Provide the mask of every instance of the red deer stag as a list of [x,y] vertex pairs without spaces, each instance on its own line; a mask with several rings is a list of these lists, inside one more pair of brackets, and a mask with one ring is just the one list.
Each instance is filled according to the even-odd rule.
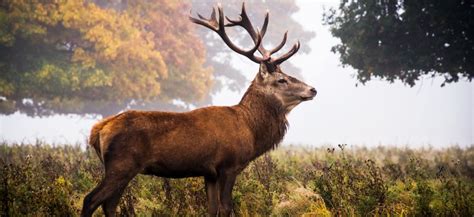
[[[94,125],[91,132],[89,143],[97,152],[105,167],[105,176],[99,185],[84,199],[82,216],[91,216],[100,204],[107,216],[114,216],[120,198],[128,183],[139,173],[174,178],[203,176],[208,200],[208,212],[210,216],[229,216],[232,211],[231,195],[236,177],[251,161],[278,145],[286,133],[287,125],[286,115],[301,102],[313,99],[317,93],[314,88],[282,72],[279,65],[297,52],[299,48],[299,42],[294,45],[289,52],[277,58],[270,56],[283,47],[286,41],[286,32],[281,43],[272,50],[265,49],[261,43],[267,29],[268,17],[267,13],[261,31],[254,29],[247,15],[243,4],[240,20],[228,19],[226,24],[222,8],[218,6],[218,18],[214,9],[209,20],[198,14],[199,19],[190,17],[190,21],[208,28],[217,33],[232,50],[247,57],[254,62],[260,65],[259,71],[238,105],[230,106],[214,106],[197,109],[189,112],[179,113],[152,111],[127,111],[105,119]],[[253,39],[254,45],[250,50],[244,50],[232,43],[226,33],[225,27],[242,26]],[[255,51],[260,51],[261,56],[254,56]]]

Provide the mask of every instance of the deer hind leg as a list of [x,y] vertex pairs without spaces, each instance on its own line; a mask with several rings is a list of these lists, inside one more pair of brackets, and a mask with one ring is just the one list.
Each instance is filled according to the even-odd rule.
[[91,216],[98,207],[103,204],[104,212],[113,216],[115,213],[115,209],[117,205],[121,195],[128,184],[138,173],[139,169],[137,169],[132,159],[127,160],[127,158],[122,156],[122,158],[111,158],[112,160],[105,159],[105,166],[106,170],[105,175],[103,179],[99,185],[90,193],[85,197],[83,204],[83,208],[80,216]]
[[127,186],[125,186],[118,189],[108,198],[102,203],[102,208],[104,213],[106,217],[114,217],[116,214],[116,209],[119,203],[121,197],[126,187]]
[[107,208],[103,211],[110,214],[112,209],[114,214],[115,208],[117,204],[123,190],[129,182],[135,175],[131,176],[130,174],[120,175],[106,175],[100,184],[90,193],[85,197],[83,204],[83,208],[80,216],[91,216],[94,211],[98,208],[98,206],[106,202],[106,205],[103,205]]

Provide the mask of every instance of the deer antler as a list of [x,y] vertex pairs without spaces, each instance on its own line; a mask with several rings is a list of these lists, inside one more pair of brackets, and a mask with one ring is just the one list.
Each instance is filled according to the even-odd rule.
[[[231,23],[229,23],[225,25],[226,27],[239,26],[243,27],[249,34],[254,42],[255,44],[257,41],[257,35],[251,22],[247,15],[245,7],[245,3],[243,3],[242,6],[242,11],[240,15],[240,19],[238,20],[233,20],[226,16],[226,19]],[[264,23],[262,27],[261,33],[261,37],[263,38],[266,32],[268,24],[269,19],[269,13],[267,12],[265,16]],[[260,44],[259,49],[258,49],[264,58],[268,58],[270,57],[269,52],[268,52],[264,49],[263,44]]]
[[[277,52],[285,45],[287,38],[287,32],[285,32],[283,39],[278,46],[270,50],[266,50],[263,46],[262,41],[267,29],[269,18],[269,12],[266,13],[261,32],[259,32],[258,28],[255,30],[246,12],[245,3],[243,3],[240,18],[236,20],[231,19],[226,16],[225,18],[230,23],[224,24],[224,17],[222,7],[218,4],[219,19],[216,18],[215,8],[214,7],[210,18],[206,19],[198,13],[199,20],[190,16],[190,20],[195,23],[202,25],[210,29],[219,34],[226,44],[233,50],[238,53],[248,57],[248,58],[257,63],[263,63],[270,64],[275,66],[280,64],[296,53],[300,47],[299,41],[286,53],[275,59],[270,56]],[[248,33],[254,42],[255,46],[248,51],[244,51],[231,42],[225,31],[225,27],[231,27],[234,26],[242,26]],[[253,54],[257,50],[261,53],[262,57],[258,57]]]
[[218,5],[219,18],[217,20],[216,15],[215,8],[214,8],[209,19],[205,18],[199,14],[198,15],[199,19],[194,18],[190,16],[190,20],[195,23],[206,27],[212,30],[218,34],[223,40],[227,45],[230,48],[234,51],[247,57],[256,63],[260,63],[264,61],[264,59],[260,57],[254,55],[255,52],[259,47],[262,41],[262,36],[257,29],[257,31],[255,34],[255,45],[251,50],[246,51],[238,47],[233,43],[231,41],[225,31],[224,17],[222,7]]

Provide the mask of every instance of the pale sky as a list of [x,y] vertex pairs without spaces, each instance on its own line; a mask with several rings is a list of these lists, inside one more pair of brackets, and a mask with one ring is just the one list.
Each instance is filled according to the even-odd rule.
[[[306,54],[297,54],[292,57],[293,63],[301,68],[305,82],[315,87],[319,91],[314,101],[302,103],[291,112],[288,118],[290,126],[283,144],[324,145],[334,145],[341,144],[374,146],[379,144],[417,147],[429,145],[436,147],[442,147],[453,145],[467,146],[473,144],[474,126],[474,83],[460,82],[440,88],[443,79],[426,79],[411,88],[398,82],[391,84],[386,82],[373,80],[366,84],[356,87],[355,70],[349,67],[342,69],[337,55],[330,52],[330,48],[339,41],[330,35],[328,27],[321,24],[323,7],[337,6],[338,1],[321,1],[301,0],[297,2],[301,9],[294,17],[307,29],[316,32],[316,36],[310,43],[313,52]],[[56,143],[84,143],[91,127],[98,119],[87,117],[81,117],[73,115],[42,118],[31,118],[19,113],[8,116],[0,116],[0,140],[11,142],[33,142],[38,139]],[[238,93],[225,90],[214,96],[213,105],[232,105],[238,103],[244,91]],[[236,57],[235,64],[246,70],[245,74],[250,80],[258,70],[258,66],[243,57]]]

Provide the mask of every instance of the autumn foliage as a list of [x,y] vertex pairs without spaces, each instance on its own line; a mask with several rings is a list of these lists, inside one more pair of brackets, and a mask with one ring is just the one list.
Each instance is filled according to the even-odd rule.
[[78,0],[72,1],[7,1],[0,2],[0,97],[0,113],[8,114],[18,110],[33,115],[45,115],[53,113],[91,113],[108,114],[116,112],[130,105],[142,105],[155,102],[168,103],[173,99],[178,99],[188,103],[203,101],[212,85],[210,68],[203,67],[205,54],[202,43],[193,32],[194,28],[187,18],[189,5],[180,1],[137,1],[127,4],[116,1],[99,1],[91,2]]

